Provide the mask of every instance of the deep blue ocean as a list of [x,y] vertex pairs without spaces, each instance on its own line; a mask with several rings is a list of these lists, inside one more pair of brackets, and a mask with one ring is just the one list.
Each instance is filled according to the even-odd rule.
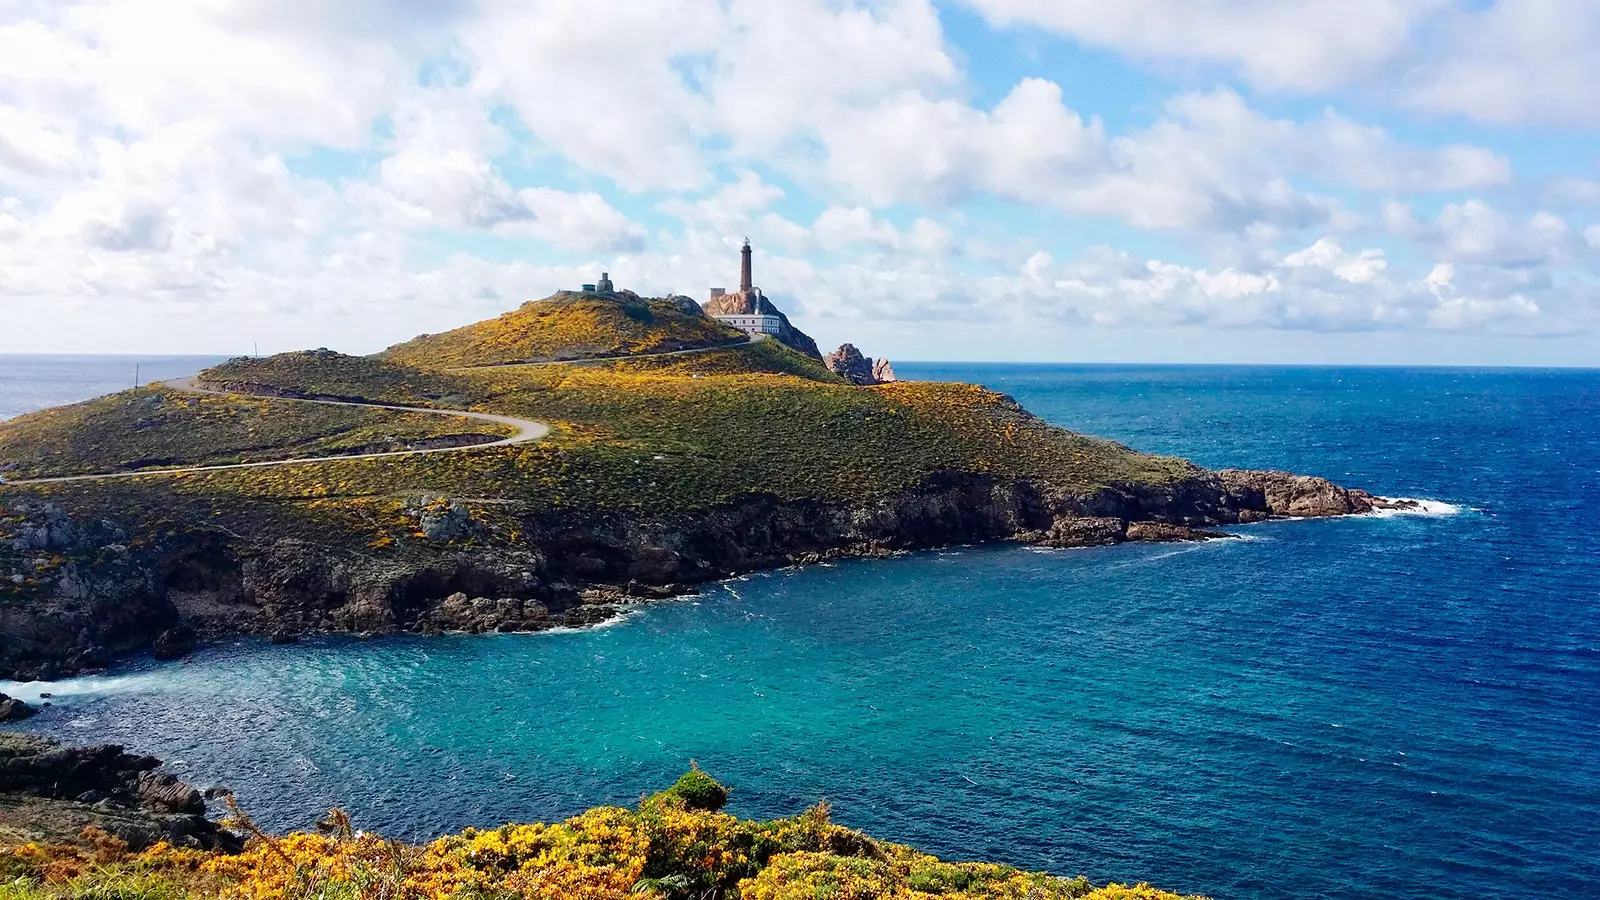
[[[1600,371],[904,365],[905,377],[971,380],[1006,392],[1054,423],[1210,465],[1291,468],[1394,496],[1430,499],[1430,514],[1254,525],[1241,541],[1045,552],[1015,547],[965,549],[772,573],[709,587],[695,600],[655,605],[603,630],[523,636],[313,641],[281,648],[250,642],[204,650],[188,664],[131,664],[106,677],[52,684],[56,704],[28,727],[79,741],[114,741],[160,756],[193,781],[233,785],[246,808],[272,827],[305,826],[330,804],[349,808],[358,825],[416,838],[475,824],[559,818],[599,803],[627,803],[669,781],[693,760],[734,788],[731,811],[748,816],[788,815],[825,796],[839,821],[952,858],[987,858],[1104,880],[1141,880],[1230,900],[1382,897],[1388,900],[1600,897]],[[13,361],[0,359],[0,397],[8,393]],[[0,689],[36,697],[39,684]]]

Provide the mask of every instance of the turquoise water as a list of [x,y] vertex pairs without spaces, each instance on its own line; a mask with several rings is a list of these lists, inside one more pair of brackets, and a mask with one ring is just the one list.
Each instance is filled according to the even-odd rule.
[[1451,370],[906,366],[906,375],[974,380],[1008,392],[1052,421],[1215,465],[1273,466],[1316,472],[1387,494],[1431,499],[1431,513],[1244,527],[1245,541],[1046,552],[1014,547],[967,549],[761,575],[709,588],[698,599],[653,606],[612,627],[582,633],[239,645],[207,649],[188,664],[145,664],[52,686],[56,704],[29,727],[79,740],[114,740],[161,756],[195,780],[232,784],[249,810],[274,827],[302,826],[330,804],[350,808],[358,824],[416,838],[471,824],[558,817],[660,787],[693,759],[734,787],[733,812],[758,817],[792,813],[825,795],[841,821],[948,856],[997,859],[1105,880],[1141,879],[1224,898],[1478,898],[1509,890],[1547,898],[1600,896],[1600,581],[1593,499],[1600,491],[1600,373]]

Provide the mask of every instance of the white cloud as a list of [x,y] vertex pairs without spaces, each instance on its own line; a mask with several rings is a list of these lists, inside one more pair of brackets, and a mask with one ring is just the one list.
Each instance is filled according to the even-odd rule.
[[1217,271],[1138,259],[1106,249],[1042,273],[1030,263],[1013,287],[1013,305],[1033,311],[1047,310],[1054,317],[1106,326],[1131,327],[1167,326],[1260,327],[1328,332],[1391,329],[1488,329],[1521,334],[1560,333],[1569,327],[1568,318],[1547,315],[1538,298],[1542,296],[1553,304],[1581,305],[1593,301],[1593,290],[1574,298],[1571,287],[1503,277],[1497,270],[1474,267],[1464,272],[1451,265],[1438,265],[1426,276],[1411,282],[1391,279],[1381,253],[1371,250],[1348,254],[1334,241],[1326,238],[1257,272],[1229,268]]
[[1600,77],[1600,6],[1589,0],[1491,0],[1483,3],[1446,0],[1277,0],[1123,0],[1114,4],[1094,0],[964,0],[996,24],[1034,26],[1086,44],[1111,48],[1168,73],[1186,75],[1197,66],[1219,66],[1263,90],[1323,93],[1353,86],[1402,106],[1500,124],[1548,124],[1590,126],[1600,123],[1600,98],[1590,88]]
[[1251,0],[1122,0],[1112,3],[1089,0],[965,0],[997,25],[1036,25],[1087,43],[1114,48],[1145,60],[1211,63],[1232,67],[1253,83],[1265,87],[1320,90],[1338,86],[1386,64],[1407,49],[1413,29],[1447,5],[1447,0],[1279,0],[1270,4]]
[[[1145,126],[1113,131],[1047,80],[1023,78],[995,105],[972,106],[961,57],[929,0],[555,0],[533,4],[509,0],[183,0],[118,3],[13,0],[0,15],[0,302],[63,323],[125,321],[154,333],[187,315],[196,350],[243,316],[290,334],[341,326],[364,342],[398,329],[435,330],[592,277],[598,267],[644,292],[695,292],[731,281],[740,236],[757,238],[761,284],[801,316],[979,319],[1025,305],[1074,322],[1302,328],[1451,328],[1556,330],[1592,320],[1593,291],[1570,272],[1600,258],[1600,232],[1579,201],[1530,205],[1504,156],[1472,145],[1418,146],[1329,110],[1296,120],[1265,115],[1230,89],[1178,93]],[[1183,6],[977,0],[997,19],[1038,21],[1152,59],[1229,64],[1262,83],[1310,89],[1410,59],[1390,45],[1428,19],[1430,4],[1361,0],[1340,8],[1336,35],[1326,6],[1295,0],[1274,9],[1220,0]],[[1193,257],[1180,264],[1076,247],[1101,238],[1086,218],[1157,231]],[[572,256],[571,264],[545,265],[477,259],[470,249],[486,235]],[[1371,219],[1420,249],[1433,273],[1396,273],[1409,255],[1355,243]],[[1407,204],[1440,191],[1491,192],[1420,221]],[[1039,206],[1032,235],[972,199]],[[640,203],[676,219],[650,233],[624,213]],[[1589,101],[1572,95],[1552,104],[1569,120]],[[1436,63],[1428,62],[1406,84],[1421,91]]]
[[1310,247],[1290,254],[1283,259],[1283,264],[1291,268],[1318,267],[1332,272],[1341,279],[1354,284],[1372,283],[1389,266],[1381,250],[1372,247],[1353,254],[1346,252],[1335,238],[1325,236]]
[[1431,112],[1466,115],[1479,121],[1506,125],[1549,124],[1592,127],[1600,124],[1600,97],[1592,88],[1600,79],[1600,5],[1588,0],[1501,0],[1482,8],[1465,7],[1440,25],[1432,52],[1418,46],[1413,51],[1424,58],[1413,69],[1401,94],[1402,103]]
[[72,135],[45,124],[32,115],[12,106],[0,103],[0,176],[11,180],[20,177],[53,175],[61,173],[72,165],[77,155],[76,143]]
[[550,0],[532,4],[519,0],[485,0],[479,12],[455,32],[472,70],[472,87],[485,94],[506,98],[541,144],[580,166],[609,177],[628,189],[695,189],[708,179],[697,136],[706,132],[711,116],[709,101],[687,84],[676,65],[682,58],[714,50],[724,22],[717,0],[664,0],[645,4],[623,0]]
[[1506,215],[1480,198],[1445,205],[1433,221],[1418,221],[1406,204],[1390,203],[1385,207],[1385,220],[1391,231],[1414,241],[1443,261],[1477,263],[1504,268],[1525,268],[1570,264],[1580,260],[1584,251],[1582,236],[1562,217],[1547,211],[1540,211],[1524,219]]
[[[308,141],[351,148],[365,142],[370,124],[394,89],[413,75],[394,41],[378,35],[360,36],[341,30],[289,26],[293,16],[274,17],[285,30],[265,30],[257,13],[266,4],[173,0],[154,7],[147,3],[40,4],[33,10],[40,18],[0,22],[0,81],[32,96],[59,116],[146,133],[180,122],[200,125],[213,134],[245,134],[268,139]],[[291,6],[309,11],[315,5],[301,2]]]
[[636,252],[644,247],[646,235],[645,230],[614,208],[599,195],[592,192],[573,193],[544,188],[529,188],[519,192],[519,198],[531,217],[530,221],[514,229],[563,249],[598,252]]
[[870,103],[904,89],[955,87],[960,70],[947,51],[938,13],[928,0],[895,0],[859,5],[803,0],[739,0],[731,5],[719,40],[715,65],[708,73],[718,128],[753,151],[768,151],[797,133],[826,123],[846,108]]
[[745,169],[732,181],[724,185],[711,195],[695,201],[676,199],[662,203],[662,209],[689,223],[709,227],[724,234],[748,233],[757,214],[785,196],[784,190],[766,182],[755,172]]
[[1401,143],[1381,129],[1362,126],[1331,111],[1305,124],[1262,116],[1231,91],[1180,95],[1167,103],[1164,116],[1149,127],[1112,138],[1099,121],[1087,120],[1064,104],[1060,87],[1049,80],[1025,79],[987,113],[953,100],[933,100],[914,92],[904,93],[875,108],[858,110],[823,128],[829,177],[878,205],[900,202],[950,203],[984,191],[1017,201],[1052,206],[1065,212],[1117,218],[1141,228],[1243,230],[1264,225],[1292,229],[1329,225],[1342,228],[1350,218],[1337,202],[1294,188],[1295,175],[1332,179],[1364,189],[1404,192],[1425,192],[1501,186],[1510,180],[1510,162],[1496,153],[1465,145],[1424,148]]

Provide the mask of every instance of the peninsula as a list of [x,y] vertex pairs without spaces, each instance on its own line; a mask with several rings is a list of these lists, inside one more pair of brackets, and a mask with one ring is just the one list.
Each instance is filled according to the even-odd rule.
[[827,358],[751,281],[751,250],[745,244],[739,292],[715,290],[704,306],[686,297],[645,298],[601,280],[443,334],[425,335],[368,357],[319,350],[234,360],[199,374],[0,422],[0,677],[29,681],[94,670],[132,652],[179,657],[207,638],[249,634],[287,642],[302,634],[536,630],[606,621],[624,604],[683,593],[700,583],[758,569],[981,542],[1018,541],[1057,547],[1212,538],[1206,528],[1283,517],[1359,514],[1389,502],[1315,477],[1241,470],[1214,471],[1049,425],[1001,394],[964,384],[895,381],[887,360],[871,361],[849,344]]

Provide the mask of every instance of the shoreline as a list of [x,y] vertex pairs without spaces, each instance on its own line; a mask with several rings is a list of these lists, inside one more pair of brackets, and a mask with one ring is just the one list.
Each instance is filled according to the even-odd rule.
[[[569,621],[551,621],[536,628],[467,628],[306,631],[288,635],[244,631],[199,635],[188,653],[167,658],[147,652],[122,654],[104,667],[62,673],[58,678],[22,680],[0,677],[0,693],[34,704],[54,693],[47,686],[80,679],[112,679],[126,676],[116,671],[120,664],[142,666],[188,660],[196,650],[233,643],[257,642],[266,646],[298,643],[303,640],[329,640],[359,643],[395,638],[526,636],[574,634],[621,626],[657,604],[689,601],[703,594],[705,588],[748,581],[754,578],[835,565],[839,562],[885,560],[918,556],[959,554],[966,551],[1016,549],[1045,553],[1097,549],[1125,544],[1199,544],[1235,542],[1248,543],[1260,538],[1219,530],[1215,527],[1167,526],[1157,523],[1128,523],[1160,526],[1120,540],[1088,543],[1051,543],[1025,536],[894,550],[875,548],[844,548],[807,558],[725,574],[705,581],[660,587],[599,585],[587,587],[581,615]],[[1367,495],[1373,502],[1373,509],[1336,516],[1271,516],[1225,527],[1238,528],[1330,518],[1448,517],[1466,510],[1465,506],[1434,500]],[[457,594],[444,601],[486,602],[489,598],[470,598]]]

